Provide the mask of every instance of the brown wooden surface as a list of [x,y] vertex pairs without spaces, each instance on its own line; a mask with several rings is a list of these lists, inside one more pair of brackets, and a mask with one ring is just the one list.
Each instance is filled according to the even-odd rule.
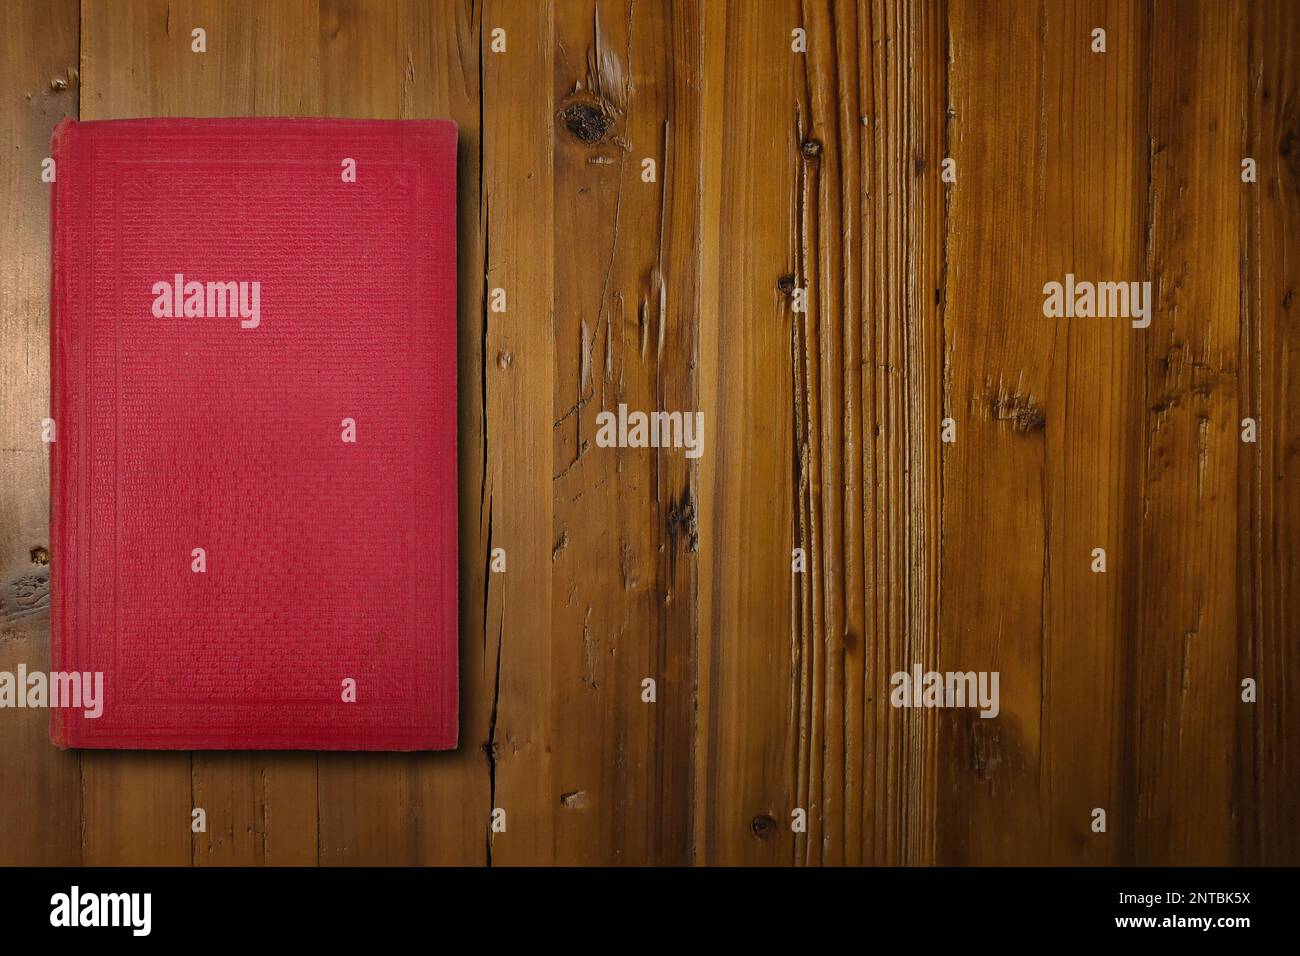
[[[49,379],[49,186],[41,181],[41,160],[47,156],[51,128],[64,117],[77,115],[78,17],[75,3],[23,3],[4,13],[8,27],[0,36],[0,254],[0,586],[15,594],[14,582],[40,574],[48,583],[48,557],[33,549],[48,548],[48,456],[41,438],[41,420],[48,415]],[[0,862],[20,864],[76,864],[82,857],[81,755],[57,750],[48,741],[48,711],[3,710],[0,719]],[[35,671],[49,670],[48,603],[44,612],[0,619],[0,671],[13,672],[20,663]],[[26,585],[24,596],[39,586]]]
[[[48,539],[48,459],[39,431],[48,406],[48,192],[39,168],[60,117],[289,115],[454,119],[460,127],[461,748],[448,754],[62,753],[47,742],[45,712],[0,710],[0,862],[118,864],[974,863],[1300,863],[1300,301],[1300,15],[1292,2],[916,2],[567,0],[238,2],[20,0],[8,7],[0,47],[0,587],[37,589]],[[888,676],[911,667],[1001,672],[1001,714],[891,708]],[[1041,287],[1069,272],[1090,281],[1152,281],[1154,321],[1044,318]],[[704,411],[705,454],[597,447],[596,414],[617,408]],[[48,668],[48,615],[36,612],[0,620],[0,670]],[[1258,183],[1240,182],[1242,157],[1258,160]],[[1239,440],[1245,416],[1259,421],[1258,443]],[[193,27],[207,30],[208,53],[189,51]],[[1258,681],[1258,703],[1240,701],[1244,677]],[[1107,52],[1091,52],[1092,28],[1107,29]],[[489,571],[492,548],[506,549],[507,571]],[[494,288],[506,290],[507,312],[487,310]],[[207,832],[190,832],[194,806],[207,811]],[[1107,810],[1107,833],[1091,832],[1092,809]],[[957,442],[940,443],[942,419],[956,420]],[[807,550],[807,572],[790,572],[794,547]],[[791,52],[793,28],[807,30],[807,53]],[[506,832],[490,832],[492,808],[507,811]],[[1107,550],[1106,574],[1089,570],[1097,547]],[[807,833],[791,830],[794,808],[807,810]],[[956,160],[957,182],[940,180],[944,158]],[[506,29],[506,52],[490,50],[494,28]]]

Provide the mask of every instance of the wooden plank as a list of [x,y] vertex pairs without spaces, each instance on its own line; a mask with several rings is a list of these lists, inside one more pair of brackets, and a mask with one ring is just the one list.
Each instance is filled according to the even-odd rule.
[[793,315],[795,377],[794,434],[800,465],[796,503],[798,542],[809,555],[808,572],[797,576],[799,617],[791,631],[800,646],[799,708],[789,716],[799,729],[800,748],[796,771],[797,805],[809,811],[807,834],[796,831],[788,813],[784,821],[794,833],[795,861],[843,863],[845,819],[843,780],[846,758],[844,697],[850,665],[861,660],[860,650],[850,659],[846,634],[846,574],[859,574],[863,562],[843,553],[846,546],[861,551],[861,510],[846,509],[845,494],[856,482],[846,482],[845,473],[861,466],[855,459],[861,441],[852,429],[861,397],[845,381],[860,365],[850,354],[859,347],[860,317],[854,297],[857,251],[847,239],[855,224],[854,206],[860,202],[856,151],[862,123],[856,106],[851,107],[852,122],[841,111],[859,86],[856,11],[852,6],[805,6],[802,23],[809,36],[809,52],[793,62],[802,66],[802,86],[795,103],[800,158],[795,191],[795,282],[809,292],[809,309]]
[[1300,96],[1300,9],[1285,0],[1250,5],[1246,153],[1258,163],[1257,183],[1240,185],[1244,197],[1244,306],[1238,418],[1256,418],[1260,427],[1257,443],[1240,446],[1240,528],[1242,536],[1239,667],[1234,675],[1238,687],[1247,676],[1257,682],[1259,694],[1256,704],[1239,703],[1239,753],[1251,758],[1239,764],[1236,800],[1240,815],[1240,861],[1270,865],[1294,864],[1300,857],[1300,808],[1293,796],[1300,787],[1300,671],[1295,650],[1296,595],[1300,593],[1300,476],[1296,452],[1300,445],[1300,329],[1295,321],[1300,305],[1300,154],[1296,148],[1295,105]]
[[[244,0],[138,0],[125,4],[83,3],[82,17],[83,119],[98,119],[157,116],[311,115],[316,112],[318,71],[315,56],[317,24],[316,4],[301,0],[272,4]],[[192,51],[192,30],[206,30],[207,53]]]
[[[492,547],[506,550],[506,571],[489,574],[480,648],[485,685],[492,688],[487,737],[489,801],[484,811],[505,810],[506,831],[494,833],[485,824],[488,863],[543,864],[555,860],[555,819],[560,797],[553,782],[555,707],[552,691],[552,550],[556,535],[553,517],[553,412],[555,364],[553,139],[555,55],[553,11],[549,5],[488,1],[482,14],[482,173],[481,212],[485,224],[483,302],[486,311],[492,289],[505,290],[507,312],[487,312],[483,345],[486,463],[479,504],[488,529],[483,565],[487,567]],[[505,30],[506,52],[491,53],[492,30]]]
[[908,655],[930,660],[935,642],[938,556],[938,452],[923,422],[938,420],[941,397],[941,301],[943,193],[938,179],[944,130],[945,24],[942,8],[919,10],[903,3],[881,2],[867,7],[846,3],[804,5],[798,22],[807,33],[808,52],[793,61],[800,82],[793,108],[798,157],[792,202],[792,285],[808,292],[808,311],[791,315],[794,541],[808,556],[787,612],[795,666],[768,709],[785,712],[796,743],[789,805],[778,826],[790,826],[794,807],[807,811],[807,833],[793,833],[793,862],[823,864],[924,860],[932,801],[933,719],[888,707],[887,675]]
[[[707,17],[705,95],[705,170],[705,247],[701,394],[720,436],[703,467],[703,552],[707,557],[701,588],[700,725],[697,848],[701,861],[833,864],[925,859],[933,720],[889,708],[886,677],[903,654],[933,655],[938,577],[938,454],[922,422],[939,419],[941,350],[939,321],[943,198],[938,180],[945,71],[943,10],[917,12],[907,4],[878,2],[865,9],[851,3],[813,4],[770,18],[761,36],[746,27],[754,11],[739,5]],[[790,30],[806,30],[807,53],[792,52]],[[806,572],[791,574],[791,548],[805,552]],[[795,289],[807,291],[807,312],[793,311]],[[807,832],[794,832],[791,813],[806,812]]]
[[418,826],[421,862],[456,865],[486,862],[484,816],[489,806],[491,782],[486,748],[491,732],[493,684],[485,653],[486,577],[490,513],[483,506],[488,418],[485,405],[488,362],[485,356],[485,216],[480,201],[482,186],[482,66],[481,7],[458,8],[451,17],[441,5],[410,3],[405,11],[412,80],[406,87],[404,116],[446,116],[458,122],[458,371],[460,543],[460,747],[455,753],[422,756],[415,767],[425,808]]
[[[861,384],[843,398],[847,417],[861,401],[859,444],[862,450],[863,610],[865,634],[865,652],[853,677],[852,729],[862,720],[862,740],[853,747],[849,787],[859,775],[855,762],[862,760],[862,810],[851,801],[851,821],[864,820],[861,837],[847,844],[849,862],[925,864],[933,859],[936,719],[930,711],[894,709],[889,700],[891,674],[936,660],[939,590],[940,448],[934,437],[943,415],[943,340],[946,303],[945,216],[950,187],[941,181],[942,163],[948,152],[946,8],[880,1],[874,5],[858,46],[868,52],[859,70],[865,92],[861,119],[865,147],[862,158],[864,305],[860,355],[846,355],[846,367],[861,366]],[[854,594],[851,573],[844,590]],[[853,117],[841,120],[846,131]]]
[[[143,116],[231,116],[269,114],[305,115],[316,111],[317,8],[311,3],[260,4],[255,2],[159,2],[125,5],[85,4],[82,13],[83,119],[101,119]],[[317,856],[316,759],[295,754],[205,755],[192,758],[188,753],[88,752],[84,756],[86,862],[98,864],[167,864],[202,863],[253,864],[314,862]],[[207,812],[207,831],[191,834],[191,803]],[[199,27],[207,32],[207,53],[191,52],[191,31]]]
[[[555,7],[555,250],[555,280],[553,635],[556,736],[567,743],[555,752],[557,861],[568,863],[686,864],[690,856],[690,764],[693,699],[694,569],[697,549],[695,470],[683,450],[599,447],[597,415],[618,410],[693,413],[697,408],[694,367],[697,276],[698,94],[691,81],[698,62],[699,14],[697,6],[580,2]],[[655,680],[655,703],[642,702],[642,680]],[[648,183],[646,159],[655,165]]]
[[[42,160],[49,155],[50,132],[57,122],[78,112],[77,3],[24,0],[5,9],[6,28],[0,43],[0,183],[0,258],[6,265],[0,277],[0,447],[0,647],[0,671],[12,673],[22,664],[31,672],[49,671],[49,563],[48,450],[42,439],[42,421],[49,413],[49,184],[42,182]],[[0,865],[74,864],[80,861],[80,755],[56,750],[48,740],[49,711],[5,709],[0,720]]]
[[[943,711],[935,861],[946,863],[1109,862],[1134,833],[1122,779],[1126,703],[1120,665],[1132,625],[1132,581],[1137,575],[1136,519],[1139,403],[1137,362],[1144,334],[1125,318],[1049,318],[1043,313],[1045,284],[1054,281],[1130,282],[1144,279],[1141,240],[1146,203],[1143,80],[1144,11],[1130,5],[1048,3],[1035,13],[957,2],[951,15],[951,148],[957,171],[949,212],[945,325],[947,415],[955,420],[957,441],[944,446],[942,596],[939,671],[999,672],[1000,714],[988,721],[972,709]],[[1091,831],[1093,808],[1107,811],[1108,833]],[[1092,50],[1092,29],[1106,29],[1106,52]],[[1097,548],[1106,553],[1106,573],[1092,572]]]
[[796,855],[790,820],[800,795],[796,785],[801,684],[798,677],[806,634],[796,601],[797,581],[791,572],[790,551],[806,541],[796,537],[797,473],[803,457],[792,428],[798,410],[795,357],[800,319],[792,310],[794,285],[808,278],[798,258],[800,221],[802,64],[791,48],[791,31],[801,23],[797,4],[719,3],[704,7],[702,186],[703,205],[700,328],[700,400],[706,422],[718,422],[709,452],[701,459],[698,700],[695,841],[697,862],[708,864],[789,864]]
[[206,831],[194,835],[193,859],[194,865],[248,865],[309,866],[317,863],[316,756],[302,753],[274,754],[251,752],[211,752],[193,754],[193,804],[206,810]]
[[1237,384],[1241,274],[1239,241],[1241,132],[1247,66],[1246,9],[1238,6],[1157,4],[1152,15],[1164,26],[1153,31],[1150,56],[1151,173],[1148,266],[1157,303],[1146,343],[1146,458],[1142,490],[1142,537],[1135,661],[1136,808],[1132,841],[1134,862],[1192,864],[1232,862],[1238,854],[1232,801],[1236,718],[1239,712],[1236,566],[1239,427]]

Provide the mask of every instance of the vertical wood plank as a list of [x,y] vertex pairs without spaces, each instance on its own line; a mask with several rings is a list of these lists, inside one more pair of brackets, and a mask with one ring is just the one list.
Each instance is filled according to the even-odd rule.
[[[125,5],[83,4],[82,16],[83,119],[104,119],[143,116],[234,116],[267,114],[308,115],[315,112],[317,9],[306,0],[281,4],[208,0],[152,2]],[[316,861],[316,760],[296,753],[208,754],[86,751],[84,758],[86,862],[98,865],[135,864],[298,864]],[[191,833],[191,806],[204,808],[207,816],[207,832]],[[200,27],[207,31],[207,53],[191,52],[191,30]]]
[[[945,863],[1003,860],[1041,840],[1041,814],[1036,792],[1040,721],[1041,636],[1045,621],[1044,415],[1041,410],[1053,331],[1041,316],[1041,283],[1025,280],[1024,272],[1046,273],[1032,245],[1032,222],[1044,212],[1034,205],[1045,173],[1037,156],[1043,92],[1036,59],[1008,55],[1009,50],[1038,50],[1042,27],[1038,19],[1013,10],[953,2],[950,24],[953,55],[950,92],[953,117],[951,150],[958,169],[958,188],[951,193],[945,340],[946,415],[956,426],[956,442],[943,447],[943,595],[940,660],[944,669],[1000,671],[1001,711],[995,725],[962,712],[944,715],[940,740],[940,807],[935,857]],[[1015,316],[1017,331],[1013,334],[1002,316]],[[1007,182],[1020,184],[1014,195],[1006,195]],[[1003,407],[1013,414],[1004,420],[996,414]]]
[[[546,4],[515,4],[489,0],[483,8],[483,136],[484,309],[491,289],[505,290],[507,312],[487,312],[483,351],[487,457],[480,504],[488,529],[485,567],[495,546],[506,550],[507,571],[489,574],[481,640],[485,679],[492,692],[487,738],[489,799],[485,814],[495,807],[505,811],[506,831],[493,833],[485,822],[488,863],[543,864],[554,861],[557,794],[553,778],[553,749],[562,743],[554,737],[557,704],[551,688],[555,635],[552,626],[553,471],[553,404],[555,372],[553,139],[555,55],[553,9]],[[492,30],[505,30],[506,52],[491,52]]]
[[1236,575],[1239,430],[1237,383],[1241,281],[1239,236],[1241,135],[1247,65],[1246,9],[1234,5],[1157,3],[1150,48],[1151,183],[1148,260],[1157,306],[1146,343],[1147,415],[1135,684],[1136,809],[1133,840],[1135,862],[1194,864],[1234,861],[1238,854],[1232,804],[1236,723],[1239,709]]
[[484,649],[489,515],[482,502],[486,456],[486,402],[485,222],[482,205],[481,5],[458,5],[451,12],[444,5],[410,2],[405,5],[399,36],[406,39],[407,67],[402,106],[404,118],[448,117],[458,123],[458,389],[460,660],[460,746],[452,753],[418,755],[414,765],[422,805],[414,834],[405,834],[419,846],[417,859],[423,864],[466,865],[486,863],[484,817],[489,803],[490,779],[486,747],[491,730],[492,683]]
[[[555,29],[555,324],[553,613],[557,739],[567,743],[555,753],[557,860],[568,863],[686,863],[690,853],[690,764],[693,693],[694,566],[697,543],[693,466],[680,449],[601,448],[596,440],[600,413],[667,411],[690,415],[697,409],[694,366],[698,264],[696,260],[698,159],[698,6],[691,4],[657,5],[584,2],[557,5]],[[655,703],[642,702],[642,680],[655,680]],[[653,181],[646,182],[646,158],[654,162]],[[604,730],[597,738],[585,731],[595,725]]]
[[[748,9],[736,6],[706,27],[706,141],[721,144],[704,165],[705,222],[722,230],[705,244],[701,393],[727,430],[716,447],[720,461],[704,465],[705,527],[707,581],[701,583],[701,693],[697,847],[703,862],[861,863],[924,859],[932,798],[933,719],[889,708],[887,678],[902,657],[932,658],[938,594],[938,453],[920,423],[939,417],[941,377],[942,192],[937,181],[944,126],[945,36],[942,9],[916,12],[904,4],[881,2],[866,8],[846,3],[807,4],[770,24],[760,43],[746,28]],[[774,141],[771,101],[791,103],[782,154],[750,145]],[[798,546],[807,555],[806,571],[791,574],[790,554]],[[807,33],[807,53],[790,50],[795,26]],[[807,833],[792,831],[791,810],[807,812]],[[795,290],[807,290],[807,312],[794,311]],[[787,502],[776,514],[754,502]],[[777,325],[759,305],[769,295]],[[767,106],[750,117],[748,96]],[[768,633],[784,618],[788,634]],[[790,197],[779,208],[767,194]]]
[[[812,692],[801,696],[799,711],[791,715],[800,727],[801,746],[796,773],[797,806],[810,810],[806,835],[794,831],[789,811],[781,823],[791,826],[797,863],[844,862],[844,810],[846,649],[844,578],[861,567],[843,552],[848,539],[858,535],[860,526],[846,527],[844,474],[859,440],[852,434],[853,400],[846,401],[844,376],[853,366],[845,351],[854,348],[844,329],[857,329],[859,317],[853,293],[856,277],[851,244],[844,242],[857,190],[845,196],[846,168],[855,162],[860,122],[842,123],[842,93],[856,94],[856,28],[851,19],[837,24],[835,12],[852,17],[854,9],[805,4],[802,22],[809,35],[809,53],[790,62],[801,69],[802,83],[795,103],[800,162],[796,191],[795,252],[797,284],[809,291],[809,310],[794,315],[795,410],[794,429],[800,460],[796,509],[799,544],[809,552],[809,573],[799,576],[800,634],[800,683]],[[840,30],[853,45],[842,51]]]
[[308,753],[207,752],[193,754],[192,774],[193,804],[206,810],[206,832],[194,834],[193,859],[194,865],[245,866],[252,865],[309,866],[317,863],[316,757]]
[[[267,4],[246,0],[140,0],[124,4],[103,4],[87,1],[82,6],[82,114],[85,119],[180,116],[313,115],[317,110],[316,4],[304,0]],[[193,53],[191,33],[197,27],[207,31],[207,53]]]
[[[702,220],[701,201],[703,10],[691,0],[673,0],[669,14],[642,45],[661,51],[656,67],[664,85],[660,102],[664,117],[660,207],[660,270],[668,306],[662,348],[656,363],[661,404],[688,413],[697,411],[702,415],[701,458],[711,453],[723,422],[709,419],[702,403],[699,378]],[[659,464],[657,499],[661,504],[657,534],[656,595],[662,606],[654,616],[655,642],[654,671],[670,692],[669,707],[656,707],[652,753],[654,780],[650,810],[654,822],[649,839],[654,862],[678,864],[693,860],[694,764],[698,699],[700,460],[673,458]]]
[[697,862],[709,864],[790,864],[795,852],[789,816],[801,795],[796,788],[801,708],[812,705],[811,689],[800,676],[807,635],[790,558],[792,548],[809,543],[799,537],[796,510],[803,456],[792,427],[797,416],[796,355],[803,318],[792,311],[794,286],[809,279],[800,259],[800,188],[805,160],[800,148],[801,62],[791,48],[791,30],[803,24],[797,3],[776,4],[717,3],[705,6],[702,266],[700,325],[700,399],[706,422],[719,422],[709,453],[701,460],[698,713],[695,829]]
[[[1271,865],[1293,864],[1300,856],[1300,811],[1293,796],[1300,787],[1300,670],[1294,640],[1300,579],[1300,331],[1295,318],[1300,309],[1300,151],[1300,9],[1284,0],[1250,6],[1247,132],[1244,154],[1258,162],[1257,183],[1240,185],[1244,198],[1244,307],[1238,419],[1252,417],[1259,423],[1258,442],[1240,446],[1240,528],[1243,541],[1240,615],[1242,638],[1235,681],[1240,720],[1239,752],[1251,758],[1239,765],[1241,862]],[[1255,704],[1240,702],[1242,679],[1255,679],[1259,695]]]
[[[952,152],[959,177],[950,195],[945,343],[946,414],[956,421],[957,440],[943,451],[942,671],[999,672],[1000,714],[984,720],[975,709],[947,710],[942,717],[936,860],[949,863],[1113,862],[1118,842],[1133,840],[1122,775],[1126,706],[1122,664],[1137,568],[1136,519],[1139,401],[1137,362],[1144,334],[1125,317],[1047,317],[1042,309],[1048,281],[1134,282],[1145,278],[1140,244],[1146,204],[1143,81],[1144,11],[1130,4],[1047,3],[1033,13],[955,1],[951,21]],[[1093,808],[1107,810],[1110,833],[1091,833]],[[1092,51],[1092,30],[1106,29],[1106,53]],[[1106,572],[1093,573],[1093,551],[1106,551]]]
[[[49,155],[50,132],[57,121],[78,115],[78,3],[23,1],[5,8],[5,28],[0,45],[0,219],[0,341],[0,545],[0,671],[12,673],[22,664],[31,672],[49,671],[49,565],[48,450],[42,439],[42,420],[49,415],[49,185],[41,181],[42,160]],[[0,865],[67,865],[81,862],[79,754],[59,751],[48,741],[49,711],[5,709],[0,718]]]
[[865,319],[861,329],[861,392],[844,397],[847,408],[861,401],[865,608],[867,639],[861,708],[864,793],[863,862],[880,864],[932,862],[935,795],[935,717],[931,712],[893,708],[890,702],[890,675],[936,660],[939,590],[940,450],[935,436],[943,411],[943,337],[946,302],[945,215],[949,189],[939,179],[947,149],[947,11],[942,3],[920,7],[891,0],[874,4],[860,47],[868,52],[860,69],[864,92],[862,125],[865,135],[862,188],[864,213]]

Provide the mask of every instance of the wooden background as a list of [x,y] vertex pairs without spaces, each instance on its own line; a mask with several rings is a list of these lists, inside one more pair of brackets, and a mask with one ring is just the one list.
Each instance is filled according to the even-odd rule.
[[[449,117],[460,124],[461,749],[448,755],[60,752],[47,742],[47,712],[0,710],[0,863],[120,864],[605,863],[1300,863],[1300,301],[1300,6],[1292,2],[715,2],[604,0],[445,2],[94,2],[19,0],[0,11],[0,578],[5,584],[0,669],[48,669],[48,618],[39,603],[47,534],[48,188],[38,176],[55,121],[149,116]],[[1001,716],[890,708],[887,676],[916,662],[936,669],[1001,671]],[[1041,286],[1069,272],[1091,280],[1151,280],[1157,306],[1148,330],[1118,319],[1044,319]],[[704,411],[706,454],[596,447],[595,414],[615,405]],[[508,573],[485,573],[490,548],[507,548]],[[507,289],[509,313],[486,312],[487,290]],[[207,809],[208,832],[190,833],[191,806]],[[492,807],[507,809],[508,831],[489,834]],[[808,573],[790,573],[794,546],[808,549]],[[1257,444],[1239,440],[1244,416],[1259,421]],[[1240,181],[1242,157],[1258,160],[1258,183]],[[1258,703],[1240,701],[1242,678],[1258,680]],[[1108,810],[1107,833],[1090,832],[1092,808]],[[1094,547],[1107,549],[1108,572],[1090,573]],[[793,808],[808,809],[808,832],[791,832]],[[208,52],[191,53],[192,28],[206,29]],[[641,703],[642,678],[657,679],[657,702]],[[957,442],[940,443],[942,418],[956,420]],[[942,158],[956,159],[958,182],[941,182]],[[807,53],[791,52],[793,28],[807,30]],[[1089,49],[1096,26],[1108,30],[1105,54]],[[793,287],[808,289],[808,311],[793,311]],[[643,158],[657,160],[657,182],[641,181]],[[506,52],[490,51],[493,28],[506,29]]]

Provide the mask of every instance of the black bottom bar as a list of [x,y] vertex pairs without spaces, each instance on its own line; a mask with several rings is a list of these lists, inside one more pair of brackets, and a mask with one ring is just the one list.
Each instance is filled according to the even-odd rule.
[[257,940],[308,942],[376,941],[409,932],[435,946],[461,946],[471,938],[490,944],[514,933],[602,950],[640,940],[675,947],[705,925],[735,937],[771,942],[769,935],[794,930],[809,940],[884,941],[901,932],[922,944],[965,940],[972,943],[1106,936],[1141,939],[1182,938],[1192,934],[1227,943],[1261,929],[1279,932],[1294,922],[1295,870],[1279,869],[997,869],[728,870],[724,869],[598,870],[274,869],[0,869],[0,906],[7,939],[33,934],[77,935],[81,941],[141,938],[211,944]]

